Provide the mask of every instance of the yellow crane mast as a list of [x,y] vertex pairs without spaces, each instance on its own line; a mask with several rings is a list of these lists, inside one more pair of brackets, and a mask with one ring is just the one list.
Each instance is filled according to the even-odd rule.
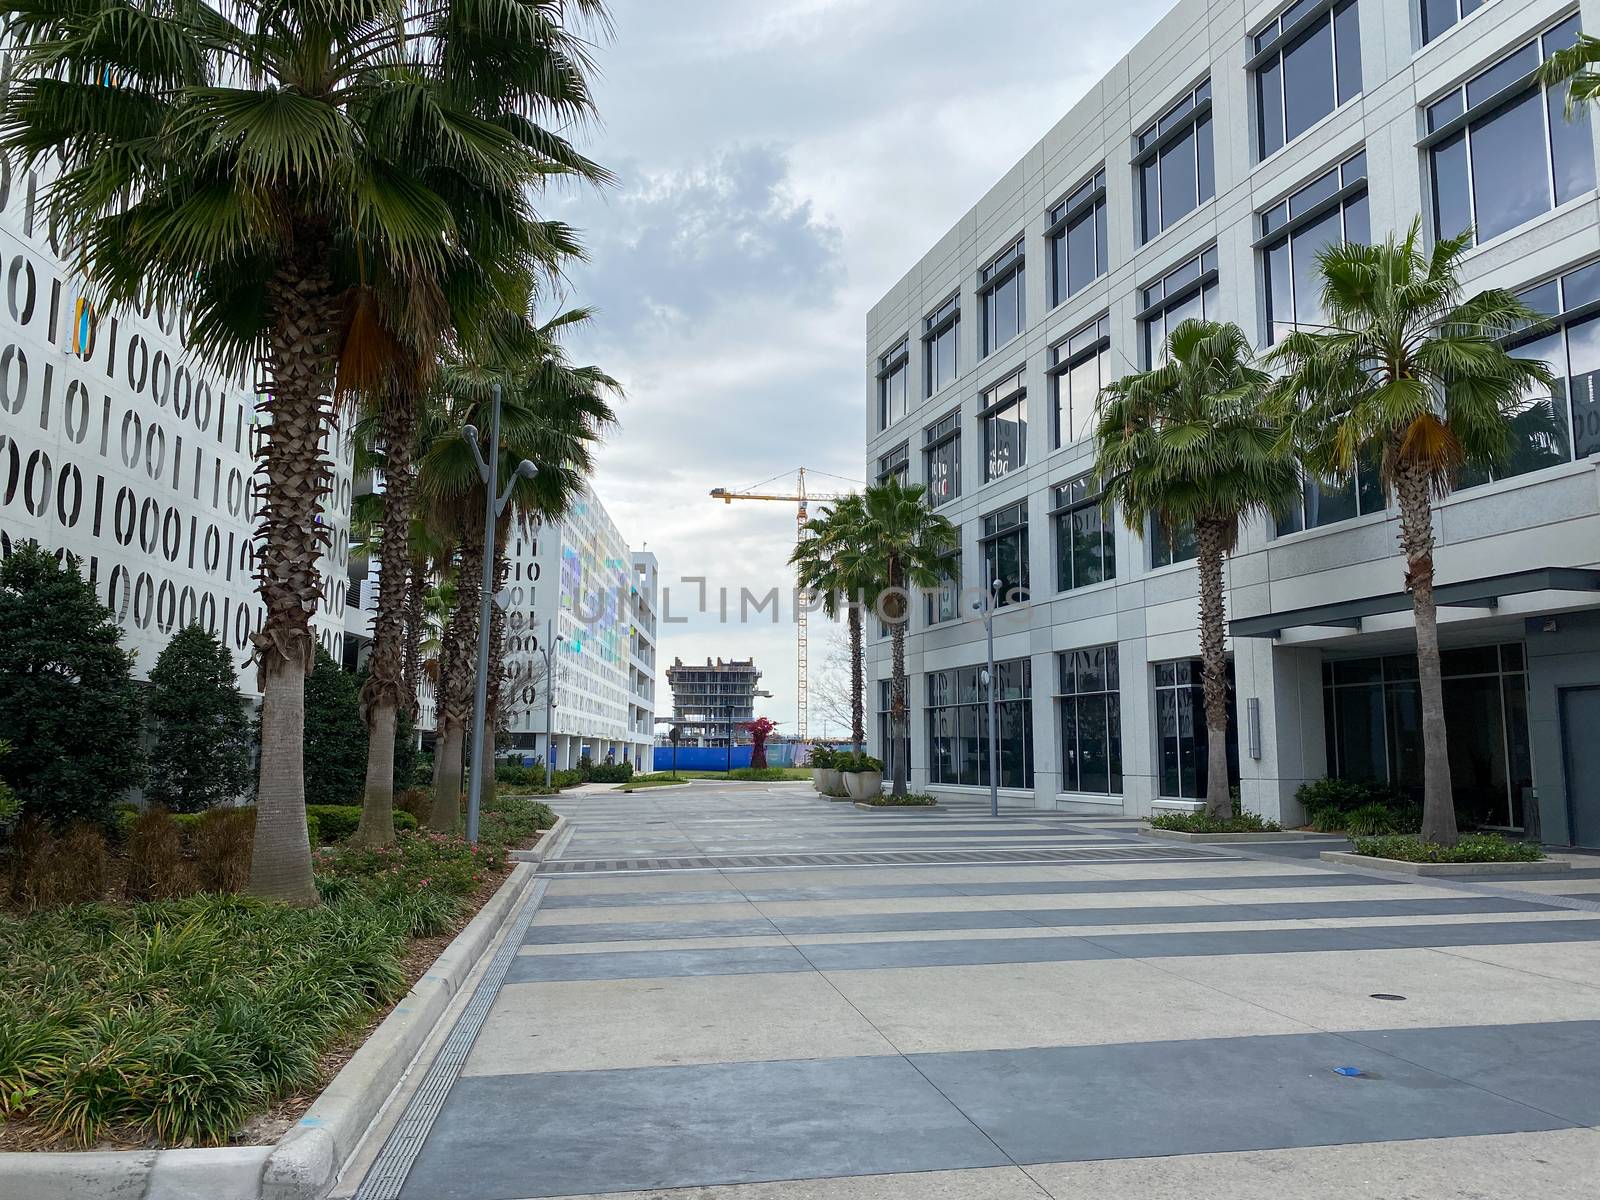
[[[807,487],[807,469],[802,467],[796,470],[796,485],[793,492],[766,492],[758,490],[771,484],[773,479],[740,491],[720,487],[710,490],[710,497],[730,504],[735,500],[750,500],[797,503],[797,543],[807,537],[808,504],[813,501],[828,502],[840,500],[850,493],[809,493]],[[797,737],[804,740],[808,735],[808,614],[805,605],[797,605],[795,614],[797,635]]]

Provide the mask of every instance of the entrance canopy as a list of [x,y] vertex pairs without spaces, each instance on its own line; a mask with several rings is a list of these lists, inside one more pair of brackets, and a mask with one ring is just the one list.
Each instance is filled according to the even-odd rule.
[[[1470,581],[1435,585],[1434,593],[1438,608],[1496,609],[1502,597],[1547,591],[1600,593],[1600,569],[1557,567],[1517,572]],[[1412,598],[1408,591],[1400,591],[1376,596],[1352,599],[1234,620],[1229,623],[1229,634],[1235,638],[1277,638],[1287,629],[1306,627],[1328,627],[1360,630],[1364,618],[1411,610]]]

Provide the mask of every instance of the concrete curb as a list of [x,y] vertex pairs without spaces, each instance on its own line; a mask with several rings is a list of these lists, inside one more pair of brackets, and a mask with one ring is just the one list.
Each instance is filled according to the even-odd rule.
[[[31,1200],[295,1200],[319,1200],[334,1186],[342,1166],[410,1067],[463,983],[534,881],[534,866],[522,862],[379,1025],[313,1103],[299,1123],[274,1145],[88,1153],[0,1153],[0,1196]],[[553,846],[559,822],[539,844]]]
[[1571,862],[1548,859],[1531,862],[1480,862],[1458,863],[1416,862],[1380,858],[1343,851],[1324,851],[1319,855],[1322,860],[1346,866],[1356,866],[1389,873],[1425,877],[1460,877],[1507,874],[1536,874],[1553,871],[1559,872],[1571,869]]
[[937,804],[929,805],[897,805],[873,804],[862,801],[854,801],[854,807],[863,811],[880,812],[937,812],[948,811],[947,806]]
[[569,818],[560,814],[555,824],[548,829],[534,846],[528,849],[509,852],[509,857],[514,861],[535,863],[544,861],[555,845],[558,839],[570,823]]
[[1227,833],[1201,833],[1153,828],[1142,828],[1138,831],[1141,836],[1155,839],[1208,844],[1296,841],[1324,838],[1345,841],[1344,835],[1321,834],[1296,831]]

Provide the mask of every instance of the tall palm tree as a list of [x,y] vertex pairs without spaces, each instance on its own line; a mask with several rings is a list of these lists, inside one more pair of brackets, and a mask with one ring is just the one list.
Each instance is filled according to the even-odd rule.
[[1326,329],[1291,333],[1267,359],[1285,372],[1279,391],[1291,432],[1310,468],[1330,478],[1349,477],[1362,453],[1376,456],[1384,493],[1399,500],[1400,537],[1416,630],[1424,751],[1424,840],[1450,847],[1458,839],[1443,705],[1434,581],[1432,501],[1447,494],[1463,464],[1499,465],[1511,449],[1511,423],[1533,387],[1550,387],[1552,375],[1544,364],[1515,358],[1504,348],[1505,339],[1540,319],[1509,292],[1494,288],[1463,299],[1459,260],[1472,243],[1471,231],[1424,248],[1417,221],[1404,238],[1373,246],[1350,244],[1325,249],[1318,254]]
[[865,737],[865,694],[863,628],[864,610],[872,606],[877,599],[878,578],[877,565],[866,560],[861,539],[864,505],[861,495],[850,494],[806,522],[803,536],[794,549],[789,562],[796,567],[799,588],[819,594],[824,613],[836,622],[842,609],[847,620],[850,654],[851,738],[856,753],[862,753]]
[[1281,432],[1271,419],[1265,400],[1269,377],[1254,361],[1249,342],[1238,326],[1188,319],[1169,336],[1162,365],[1113,381],[1101,394],[1094,470],[1102,484],[1105,509],[1119,505],[1126,525],[1141,534],[1154,519],[1169,530],[1194,529],[1199,581],[1199,623],[1207,746],[1206,812],[1226,817],[1231,811],[1228,765],[1228,693],[1223,569],[1247,517],[1286,510],[1300,486],[1296,466],[1280,447]]
[[111,0],[67,4],[6,0],[3,13],[14,45],[12,89],[0,121],[0,148],[30,167],[48,156],[60,165],[43,198],[52,224],[80,251],[90,293],[113,307],[145,294],[189,308],[191,349],[233,371],[258,362],[265,413],[257,575],[267,616],[255,640],[262,694],[260,782],[250,892],[295,904],[317,903],[305,830],[303,762],[303,687],[316,644],[309,625],[321,591],[317,565],[328,535],[319,513],[331,479],[319,448],[334,418],[335,371],[347,325],[350,293],[374,264],[395,276],[433,274],[459,242],[457,199],[486,185],[522,197],[551,164],[598,172],[537,120],[581,115],[588,105],[586,49],[562,21],[605,16],[600,0],[482,0],[471,4],[414,5],[402,0],[175,0],[157,5]]
[[[904,652],[906,627],[910,617],[910,589],[935,589],[956,570],[959,531],[947,518],[928,509],[923,485],[906,485],[893,478],[867,487],[862,498],[862,513],[857,535],[862,558],[877,565],[879,606],[891,628],[892,660],[890,708],[891,735],[897,740],[903,736],[908,724],[907,681]],[[904,754],[892,753],[892,794],[905,795],[908,767]]]

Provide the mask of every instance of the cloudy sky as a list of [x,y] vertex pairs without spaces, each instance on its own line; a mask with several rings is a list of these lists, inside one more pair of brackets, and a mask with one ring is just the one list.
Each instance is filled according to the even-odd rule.
[[[615,35],[598,49],[600,123],[576,135],[589,154],[618,173],[616,188],[552,199],[551,211],[583,229],[593,261],[573,271],[568,302],[594,305],[601,313],[593,328],[571,342],[577,358],[604,366],[626,386],[621,428],[601,452],[595,487],[626,538],[657,553],[671,606],[662,625],[658,711],[670,711],[664,671],[673,658],[754,657],[774,698],[757,708],[794,730],[795,652],[789,605],[776,626],[767,613],[739,622],[739,590],[789,589],[795,510],[788,504],[710,501],[712,487],[740,488],[803,467],[858,481],[863,475],[865,312],[1171,5],[1163,0],[804,0],[613,0]],[[706,576],[709,613],[699,613],[698,585],[677,580]],[[813,622],[813,661],[827,633],[819,618]],[[720,620],[719,589],[730,596],[729,621]]]

